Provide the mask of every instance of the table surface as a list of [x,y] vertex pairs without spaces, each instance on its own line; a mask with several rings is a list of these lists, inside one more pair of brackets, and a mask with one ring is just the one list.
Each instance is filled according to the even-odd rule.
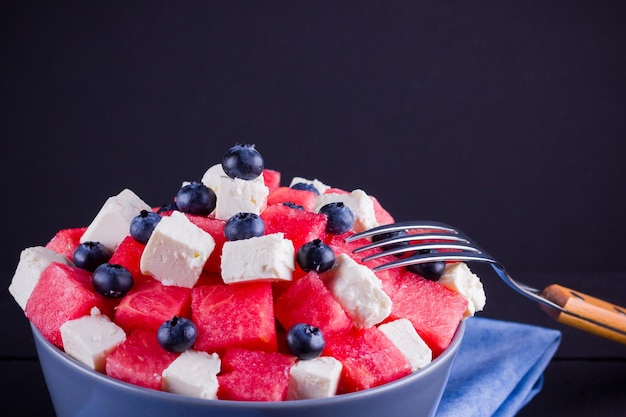
[[[544,388],[519,414],[520,417],[561,416],[624,416],[626,409],[626,346],[593,336],[553,321],[538,309],[536,305],[507,287],[490,269],[477,270],[485,286],[489,303],[480,316],[532,324],[559,329],[562,333],[562,340],[559,348],[545,372]],[[0,405],[0,416],[54,416],[54,412],[38,362],[28,324],[20,309],[7,291],[0,291],[0,310],[5,320],[5,328],[0,339],[0,389],[3,395]],[[626,272],[597,274],[589,273],[566,274],[552,273],[519,273],[513,274],[517,279],[537,287],[544,287],[552,283],[557,283],[620,305],[626,304]]]

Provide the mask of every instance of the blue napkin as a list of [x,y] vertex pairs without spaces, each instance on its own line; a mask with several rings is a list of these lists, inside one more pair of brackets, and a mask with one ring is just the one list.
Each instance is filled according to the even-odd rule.
[[559,346],[561,335],[559,331],[531,325],[476,317],[472,317],[466,321],[466,332],[452,369],[450,377],[435,417],[512,417],[541,390],[543,381],[543,372]]

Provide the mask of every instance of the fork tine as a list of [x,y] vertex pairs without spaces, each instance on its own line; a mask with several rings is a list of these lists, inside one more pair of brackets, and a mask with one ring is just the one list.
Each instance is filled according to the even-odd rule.
[[422,254],[418,254],[379,265],[372,268],[375,271],[382,271],[388,269],[423,263],[442,261],[472,261],[485,262],[493,264],[497,264],[498,262],[490,256],[485,254],[467,251],[461,251],[459,252],[445,252]]
[[403,231],[417,229],[425,229],[430,231],[434,231],[453,234],[459,234],[459,231],[453,227],[444,223],[428,221],[422,221],[420,222],[401,222],[375,227],[353,235],[346,238],[346,242],[350,242],[359,239],[379,234],[397,231]]
[[[444,250],[463,251],[475,253],[481,253],[480,249],[470,245],[461,243],[433,242],[425,243],[408,245],[404,245],[400,247],[384,250],[365,257],[361,260],[364,262],[370,261],[390,255],[397,255],[405,253],[418,252],[424,250]],[[357,253],[362,250],[357,249],[352,252]],[[376,247],[375,245],[370,247]]]
[[431,240],[450,241],[469,244],[471,242],[466,238],[454,235],[442,234],[410,234],[408,235],[398,236],[385,239],[362,246],[354,250],[354,254],[371,249],[382,247],[399,243],[409,242],[423,240]]

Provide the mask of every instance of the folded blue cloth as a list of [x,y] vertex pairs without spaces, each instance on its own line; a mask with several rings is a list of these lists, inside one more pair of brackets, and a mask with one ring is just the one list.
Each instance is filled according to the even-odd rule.
[[454,364],[437,413],[435,417],[506,417],[513,416],[541,390],[543,381],[543,372],[559,346],[561,335],[559,331],[531,325],[476,317],[472,317],[466,321],[466,331]]

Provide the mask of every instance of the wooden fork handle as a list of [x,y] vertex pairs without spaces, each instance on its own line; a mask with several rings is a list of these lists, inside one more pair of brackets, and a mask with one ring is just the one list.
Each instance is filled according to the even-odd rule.
[[542,292],[543,297],[556,304],[571,314],[560,311],[552,307],[542,306],[543,310],[559,322],[626,345],[626,309],[608,302],[559,285],[554,284],[545,288]]

